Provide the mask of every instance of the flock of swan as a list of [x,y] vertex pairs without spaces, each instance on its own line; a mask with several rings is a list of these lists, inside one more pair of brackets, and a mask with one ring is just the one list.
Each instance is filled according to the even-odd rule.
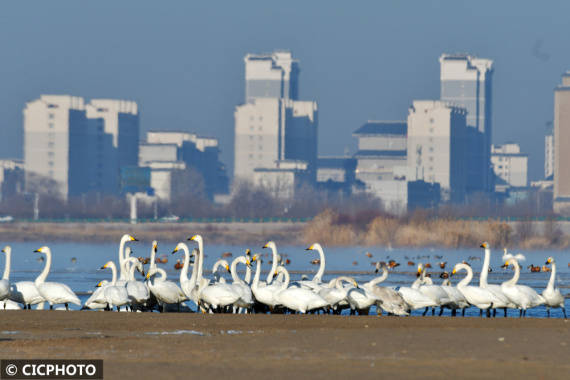
[[[40,310],[46,302],[51,308],[61,304],[67,309],[72,303],[87,309],[146,311],[171,311],[184,309],[183,302],[192,301],[198,311],[205,313],[297,313],[310,313],[319,312],[339,314],[343,309],[350,309],[350,314],[368,314],[372,306],[376,306],[379,314],[406,316],[414,310],[424,309],[424,315],[431,309],[433,315],[438,307],[440,316],[446,308],[455,316],[459,310],[464,316],[466,308],[473,306],[480,310],[480,315],[495,316],[497,309],[503,309],[506,318],[508,309],[518,309],[520,317],[525,316],[528,309],[544,305],[550,318],[550,308],[561,308],[565,318],[564,297],[555,285],[556,261],[550,256],[545,262],[551,266],[551,275],[545,290],[540,294],[528,286],[519,284],[521,255],[504,254],[505,267],[514,266],[514,276],[500,285],[487,283],[491,251],[488,243],[483,243],[484,258],[478,286],[470,285],[474,273],[470,265],[460,262],[454,266],[451,276],[463,271],[467,274],[453,287],[448,277],[439,285],[434,284],[423,264],[418,265],[417,278],[410,286],[397,288],[378,286],[388,278],[389,268],[384,262],[376,263],[376,273],[383,272],[369,282],[359,283],[352,277],[342,275],[323,283],[325,268],[325,253],[317,242],[306,249],[319,252],[320,268],[311,280],[292,281],[274,242],[270,241],[262,247],[272,250],[272,265],[265,279],[261,279],[261,254],[252,255],[250,251],[234,259],[231,264],[224,259],[217,260],[212,269],[212,278],[204,277],[204,244],[201,235],[195,235],[188,240],[198,245],[192,251],[184,241],[177,244],[172,253],[183,252],[183,263],[178,283],[167,279],[166,271],[156,264],[157,242],[153,241],[148,270],[145,274],[143,259],[131,257],[132,250],[126,243],[138,240],[127,234],[122,237],[119,245],[118,266],[112,261],[105,263],[100,269],[111,269],[111,279],[99,282],[96,289],[83,305],[75,293],[66,284],[46,281],[50,270],[52,255],[50,248],[45,245],[34,252],[45,255],[45,267],[34,281],[9,282],[11,249],[8,245],[2,251],[6,257],[5,271],[0,284],[0,309],[30,309],[34,304]],[[219,271],[228,271],[233,282],[227,282]],[[245,278],[239,278],[238,269],[240,265],[245,267]],[[136,280],[136,273],[142,274],[142,280]],[[193,272],[188,278],[191,263]]]

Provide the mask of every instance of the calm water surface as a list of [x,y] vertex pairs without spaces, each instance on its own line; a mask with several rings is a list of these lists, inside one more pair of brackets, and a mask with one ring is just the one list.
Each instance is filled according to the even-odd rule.
[[[374,275],[372,262],[394,260],[401,264],[393,270],[383,285],[392,287],[409,286],[415,279],[416,266],[407,266],[407,261],[431,263],[434,283],[441,283],[438,274],[442,271],[437,263],[447,261],[446,270],[451,271],[455,263],[465,260],[471,264],[475,272],[473,282],[478,286],[478,277],[482,265],[483,249],[444,250],[440,249],[398,249],[388,250],[384,248],[344,248],[325,248],[326,258],[326,271],[322,281],[327,281],[343,273],[348,273],[359,282],[369,281]],[[67,283],[84,300],[100,280],[111,278],[110,270],[98,270],[104,263],[110,260],[118,261],[118,244],[66,243],[50,243],[53,255],[52,265],[48,280]],[[542,266],[548,256],[553,256],[557,262],[557,285],[564,295],[570,293],[570,251],[519,251],[527,257],[521,264],[522,268],[519,283],[533,287],[539,294],[546,286],[551,273],[531,273],[526,267],[531,264]],[[32,252],[44,244],[38,242],[12,243],[11,281],[34,280],[45,264],[39,260],[41,254]],[[317,251],[305,251],[303,247],[281,246],[278,251],[291,261],[288,270],[292,272],[291,281],[300,279],[302,274],[307,274],[310,278],[318,269],[318,265],[313,265],[309,262],[318,257]],[[254,253],[266,253],[270,254],[270,250],[260,248],[262,244],[249,247],[242,246],[210,245],[205,244],[205,273],[209,275],[209,270],[223,252],[233,252],[233,257],[243,253],[246,248],[251,248]],[[501,259],[502,251],[496,250],[491,254],[491,266],[493,270],[489,275],[488,282],[498,284],[512,277],[513,271],[499,268],[503,263]],[[167,271],[170,280],[178,279],[180,273],[173,268],[177,258],[182,259],[183,254],[170,255],[176,244],[159,244],[158,255],[168,255],[168,263],[158,265]],[[142,241],[129,244],[134,251],[133,256],[150,257],[151,242]],[[544,306],[527,311],[527,316],[546,317],[546,312]],[[265,275],[269,269],[269,257],[264,257],[263,270]],[[471,316],[479,315],[478,309],[470,308],[465,314]],[[555,317],[562,317],[561,309],[553,309],[551,315]],[[456,284],[463,276],[454,276],[451,283]],[[509,316],[518,316],[518,311],[510,311]],[[368,258],[365,254],[368,250],[374,257]],[[566,302],[568,313],[570,303],[567,297]],[[450,314],[446,309],[444,315]],[[414,315],[422,313],[417,310]],[[4,266],[3,259],[0,268]]]

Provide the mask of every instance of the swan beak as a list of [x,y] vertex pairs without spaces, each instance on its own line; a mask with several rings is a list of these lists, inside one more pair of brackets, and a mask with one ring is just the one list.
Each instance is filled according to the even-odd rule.
[[190,238],[188,238],[188,241],[195,241],[195,240],[197,236],[198,235],[195,235]]
[[262,248],[268,248],[267,243],[264,245],[263,246]]
[[377,269],[375,269],[375,273],[378,273],[380,271]]
[[94,287],[101,287],[102,286],[102,282],[101,282],[97,283],[98,284]]
[[486,244],[484,243],[483,242],[480,246],[480,248],[486,248]]
[[454,268],[451,273],[451,277],[452,276],[456,274],[456,269]]
[[314,249],[314,245],[312,245],[310,246],[304,250],[310,251],[308,250],[313,250]]
[[[550,264],[551,263],[551,259],[549,257],[546,262],[546,264]],[[4,250],[3,251],[4,253]]]
[[150,272],[148,273],[147,274],[145,277],[147,279],[151,278],[150,277]]
[[139,241],[139,240],[132,236],[130,236],[130,240],[133,241]]
[[227,265],[225,267],[229,274],[230,273],[231,273],[230,267]]
[[5,249],[1,249],[3,250],[1,252],[5,253],[6,252]]
[[38,253],[42,253],[41,247],[40,249],[37,249],[32,252]]
[[172,251],[172,254],[176,254],[174,253],[178,252],[179,249],[178,246]]

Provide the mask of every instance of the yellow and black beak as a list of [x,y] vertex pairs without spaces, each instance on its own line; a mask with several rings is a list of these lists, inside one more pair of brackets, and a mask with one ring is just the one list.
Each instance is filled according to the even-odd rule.
[[178,252],[179,249],[178,246],[172,251],[172,254],[176,254],[174,253]]
[[195,240],[197,236],[198,235],[195,235],[187,239],[189,241],[195,241]]
[[229,265],[226,265],[225,267],[228,273],[232,273],[231,272]]
[[102,266],[101,265],[100,269],[106,269],[107,268],[107,264],[106,264]]
[[487,244],[486,243],[482,243],[480,246],[480,248],[487,248]]
[[42,250],[41,249],[37,249],[32,252],[38,253],[42,253]]
[[310,246],[304,250],[310,251],[308,250],[313,250],[314,249],[314,245],[312,245]]
[[261,247],[263,248],[268,248],[267,243],[266,244]]
[[452,276],[456,274],[456,269],[454,268],[451,273],[451,277]]
[[102,281],[98,283],[97,284],[95,287],[102,287]]
[[139,241],[139,240],[132,236],[130,236],[130,240],[133,241]]

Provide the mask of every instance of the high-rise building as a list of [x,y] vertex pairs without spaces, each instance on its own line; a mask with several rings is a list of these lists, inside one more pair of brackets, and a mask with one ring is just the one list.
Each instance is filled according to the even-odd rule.
[[219,153],[218,140],[210,137],[203,137],[193,133],[177,131],[148,131],[147,136],[147,142],[140,145],[139,166],[144,167],[149,167],[151,171],[150,183],[159,198],[168,201],[175,195],[185,191],[184,184],[179,184],[176,180],[180,170],[192,168],[199,172],[204,181],[204,191],[212,200],[215,194],[225,194],[228,190],[228,180],[225,167],[219,159]]
[[307,165],[295,164],[295,171],[306,170],[306,175],[296,177],[307,178],[311,185],[316,182],[317,150],[317,133],[318,119],[316,101],[298,101],[298,78],[299,72],[298,61],[293,59],[290,52],[277,52],[266,55],[245,55],[246,100],[244,104],[237,106],[234,114],[235,124],[234,179],[253,181],[261,176],[255,174],[257,169],[279,169],[273,173],[282,173],[290,168],[289,161],[302,161]]
[[89,104],[85,104],[84,98],[65,95],[43,95],[38,99],[27,103],[24,112],[24,150],[25,182],[26,190],[32,192],[51,192],[65,199],[90,192],[110,194],[117,194],[119,189],[120,164],[129,165],[137,164],[138,154],[138,114],[136,103],[117,100],[94,100]]
[[506,143],[508,144],[496,145],[492,145],[491,160],[495,174],[506,184],[511,187],[524,187],[528,186],[528,154],[522,153],[518,144],[512,143]]
[[554,92],[554,182],[553,203],[554,211],[559,213],[570,214],[570,164],[570,147],[568,143],[570,140],[570,70],[562,75],[562,84],[557,87]]
[[298,79],[300,71],[298,60],[293,59],[291,52],[285,51],[276,51],[270,54],[247,54],[244,59],[245,63],[245,96],[246,102],[250,102],[258,98],[274,98],[298,100]]
[[440,58],[441,100],[466,109],[466,125],[472,128],[467,131],[467,178],[466,189],[468,193],[479,192],[493,192],[493,178],[490,160],[490,154],[492,134],[492,90],[493,60],[483,59],[465,54],[443,54]]
[[466,190],[466,137],[468,128],[466,124],[466,112],[464,108],[454,106],[442,101],[422,100],[424,101],[414,101],[410,108],[407,123],[408,130],[407,151],[408,180],[422,180],[428,183],[439,183],[442,191],[442,200],[457,203],[463,202]]

